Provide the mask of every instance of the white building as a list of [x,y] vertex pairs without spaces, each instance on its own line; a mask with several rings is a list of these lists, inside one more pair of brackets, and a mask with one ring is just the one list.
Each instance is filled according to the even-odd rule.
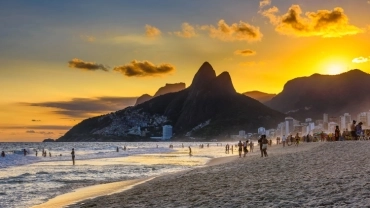
[[247,133],[243,130],[240,130],[239,133],[239,137],[244,138],[246,134]]
[[329,118],[328,114],[323,114],[323,121],[324,123],[328,123],[329,122]]
[[162,139],[165,140],[171,139],[172,135],[172,126],[170,125],[166,125],[162,127],[163,130],[163,134]]
[[307,123],[312,122],[312,119],[310,118],[306,118],[305,121]]
[[260,127],[259,129],[258,127],[258,134],[262,135],[266,133],[266,129],[264,127]]
[[292,133],[294,130],[294,119],[291,117],[286,117],[285,120],[285,134],[286,136],[292,134]]
[[367,112],[363,112],[359,114],[358,113],[357,119],[357,123],[362,122],[364,126],[368,126],[368,121],[367,123],[368,117]]

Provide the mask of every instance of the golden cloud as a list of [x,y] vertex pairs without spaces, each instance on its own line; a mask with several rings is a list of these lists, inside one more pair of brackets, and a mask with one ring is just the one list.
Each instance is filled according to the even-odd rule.
[[247,49],[245,50],[238,50],[234,51],[235,56],[236,55],[247,56],[251,56],[256,54],[256,51],[250,50],[251,49]]
[[271,0],[261,0],[259,4],[261,5],[259,5],[260,7],[261,8],[262,8],[271,4]]
[[153,38],[157,37],[161,35],[161,31],[157,28],[153,26],[149,25],[145,25],[145,29],[146,29],[145,33],[147,37]]
[[217,27],[216,27],[212,25],[206,25],[200,26],[200,30],[205,30],[209,32],[209,36],[223,41],[246,41],[250,42],[255,41],[260,41],[262,37],[263,36],[258,27],[253,26],[247,23],[241,21],[238,23],[233,23],[232,25],[228,25],[222,18],[218,23]]
[[317,36],[328,38],[329,37],[340,37],[348,35],[353,35],[364,32],[363,30],[353,25],[349,24],[349,20],[343,9],[339,7],[337,7],[332,10],[319,10],[316,12],[306,12],[305,17],[301,15],[303,13],[299,5],[292,5],[286,14],[279,16],[276,13],[279,11],[277,7],[273,7],[269,9],[264,11],[260,11],[261,14],[269,19],[272,24],[275,25],[275,30],[280,33],[285,35],[289,35],[298,37],[302,37]]
[[136,77],[140,77],[153,76],[170,73],[171,72],[175,70],[175,67],[172,65],[167,63],[158,65],[157,66],[150,62],[146,61],[142,61],[142,62],[136,60],[132,60],[129,64],[116,67],[115,66],[113,70],[117,72],[121,73],[126,76],[131,77],[135,76]]
[[186,22],[185,21],[182,25],[182,30],[180,31],[174,32],[174,34],[180,37],[187,38],[195,37],[196,35],[195,28],[193,26]]
[[359,58],[355,58],[351,61],[354,63],[363,63],[368,62],[369,59],[364,57],[357,57]]
[[68,62],[70,68],[76,68],[85,70],[90,71],[102,70],[103,71],[108,71],[109,67],[107,66],[101,65],[103,64],[99,64],[92,62],[86,62],[80,59],[75,58]]

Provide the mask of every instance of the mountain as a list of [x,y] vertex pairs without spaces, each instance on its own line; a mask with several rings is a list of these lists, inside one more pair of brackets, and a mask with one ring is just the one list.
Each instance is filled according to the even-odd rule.
[[257,100],[261,102],[262,103],[264,103],[271,100],[272,98],[276,96],[276,94],[270,94],[258,91],[248,91],[250,92],[246,92],[242,94]]
[[351,113],[352,115],[356,115],[361,112],[370,110],[370,74],[364,72],[360,70],[356,69],[337,75],[326,75],[314,74],[309,77],[302,77],[291,80],[286,83],[282,92],[264,104],[272,108],[285,113],[297,119],[302,120],[309,117],[314,119],[323,118],[323,113],[327,113],[330,115],[338,116],[344,113]]
[[168,93],[177,92],[182,90],[186,88],[186,87],[185,83],[175,83],[173,84],[167,84],[163,87],[159,88],[157,92],[156,92],[154,96],[150,96],[149,94],[145,94],[139,97],[136,102],[135,106],[145,102],[153,98],[153,97],[157,97]]
[[217,76],[211,65],[206,61],[196,73],[190,86],[187,88],[178,92],[169,93],[153,98],[147,102],[112,113],[84,120],[73,128],[57,141],[97,141],[138,139],[144,133],[146,137],[151,136],[162,136],[162,126],[168,124],[172,125],[175,137],[180,138],[184,136],[194,136],[206,138],[217,137],[224,137],[231,134],[237,134],[239,130],[243,130],[256,132],[258,127],[275,128],[278,123],[284,119],[285,115],[269,108],[256,100],[236,92],[232,83],[231,78],[228,72],[224,72]]

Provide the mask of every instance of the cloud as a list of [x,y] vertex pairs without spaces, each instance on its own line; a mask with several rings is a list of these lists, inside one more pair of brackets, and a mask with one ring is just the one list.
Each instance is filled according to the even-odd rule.
[[326,38],[333,37],[340,37],[348,35],[353,35],[364,32],[363,30],[355,26],[350,24],[347,16],[342,8],[337,7],[332,10],[319,10],[316,12],[306,12],[304,17],[302,15],[302,11],[299,5],[292,5],[289,9],[287,13],[281,16],[276,14],[280,11],[277,7],[273,7],[269,9],[264,11],[260,11],[261,14],[269,19],[271,23],[275,26],[275,30],[281,34],[286,35],[301,37],[317,36]]
[[195,37],[196,35],[195,28],[193,26],[186,22],[185,21],[182,25],[182,31],[180,31],[174,32],[174,34],[180,37],[187,38]]
[[0,129],[28,129],[45,130],[67,130],[71,129],[71,126],[67,126],[51,125],[33,125],[25,126],[21,125],[23,126],[0,126]]
[[247,23],[241,21],[238,23],[234,23],[230,25],[228,25],[222,18],[218,23],[217,27],[216,27],[212,25],[206,25],[200,26],[200,29],[203,30],[208,31],[210,37],[218,39],[224,41],[246,41],[250,42],[255,41],[260,41],[262,37],[263,36],[258,27],[253,26]]
[[55,133],[51,132],[41,131],[27,130],[29,131],[26,131],[26,133],[35,134],[52,135]]
[[271,0],[261,0],[259,4],[261,5],[259,5],[260,7],[261,8],[262,8],[271,4]]
[[354,63],[363,63],[368,62],[368,61],[370,57],[369,58],[361,57],[357,57],[359,58],[355,58],[351,61]]
[[80,38],[85,41],[88,42],[95,42],[96,38],[94,36],[84,35],[80,35]]
[[131,77],[135,76],[138,77],[153,76],[170,73],[171,72],[175,70],[175,68],[173,65],[165,63],[166,64],[155,65],[150,62],[146,61],[142,61],[142,62],[136,60],[132,60],[130,64],[114,67],[114,69],[113,70],[121,73],[126,76]]
[[236,55],[247,56],[251,56],[256,54],[256,52],[252,50],[248,49],[244,50],[238,50],[234,51],[235,56]]
[[85,70],[90,71],[102,70],[107,72],[109,67],[105,66],[101,64],[99,64],[92,62],[86,62],[82,60],[75,58],[68,62],[70,68],[76,68]]
[[157,28],[153,26],[149,25],[145,25],[145,30],[146,30],[145,32],[146,36],[150,38],[154,38],[159,36],[161,35],[161,31]]
[[42,120],[37,120],[33,119],[30,121],[35,122],[40,122]]
[[97,97],[95,98],[74,98],[68,101],[57,101],[34,103],[20,103],[21,105],[59,109],[51,112],[56,114],[66,116],[70,118],[80,118],[82,119],[111,112],[120,110],[125,108],[129,106],[133,106],[138,98],[136,97]]

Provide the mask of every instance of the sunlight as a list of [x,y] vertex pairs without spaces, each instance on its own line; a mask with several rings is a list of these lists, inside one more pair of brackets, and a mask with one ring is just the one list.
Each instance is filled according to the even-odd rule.
[[331,64],[333,65],[329,65],[327,68],[326,73],[330,75],[336,75],[342,73],[346,71],[344,66],[342,66],[338,64]]

